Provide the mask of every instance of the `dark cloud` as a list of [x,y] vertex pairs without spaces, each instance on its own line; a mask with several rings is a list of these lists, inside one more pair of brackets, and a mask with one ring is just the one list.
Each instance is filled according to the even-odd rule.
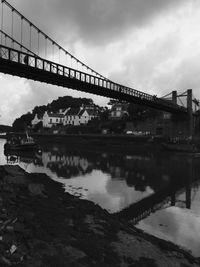
[[27,0],[17,0],[19,1],[10,0],[10,3],[20,10],[23,14],[29,18],[46,32],[61,42],[64,40],[73,42],[80,39],[84,42],[90,43],[94,45],[98,45],[103,43],[107,43],[114,39],[120,39],[133,27],[140,27],[150,22],[153,18],[161,15],[168,11],[169,9],[174,8],[179,4],[183,4],[186,0],[119,0],[44,0],[37,1]]

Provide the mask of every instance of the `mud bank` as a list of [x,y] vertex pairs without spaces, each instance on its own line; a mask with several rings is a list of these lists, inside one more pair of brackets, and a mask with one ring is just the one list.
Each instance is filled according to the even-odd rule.
[[159,266],[164,267],[173,267],[200,266],[200,261],[189,254],[189,253],[170,243],[151,236],[131,227],[125,222],[120,221],[115,217],[91,202],[86,200],[81,200],[66,193],[60,184],[53,181],[43,174],[28,174],[18,166],[12,166],[6,165],[0,167],[0,236],[0,266],[40,267],[91,266],[111,267],[117,266],[124,267],[128,266],[153,267]]

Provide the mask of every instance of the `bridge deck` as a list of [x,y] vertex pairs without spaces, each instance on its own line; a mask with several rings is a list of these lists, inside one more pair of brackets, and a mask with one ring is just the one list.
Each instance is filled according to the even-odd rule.
[[0,46],[0,72],[39,81],[69,88],[102,96],[132,102],[149,106],[154,108],[173,113],[186,113],[187,111],[184,107],[176,105],[171,102],[151,95],[113,82],[108,80],[85,73],[75,69],[64,66],[24,52],[1,45]]

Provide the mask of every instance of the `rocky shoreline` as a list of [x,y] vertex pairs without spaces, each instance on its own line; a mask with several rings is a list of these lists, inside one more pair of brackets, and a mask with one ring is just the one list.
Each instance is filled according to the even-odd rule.
[[167,267],[173,267],[200,266],[200,260],[194,257],[188,252],[171,243],[151,236],[140,231],[117,218],[93,203],[86,200],[81,200],[64,192],[62,185],[50,179],[44,174],[28,174],[18,166],[5,165],[0,167],[0,185],[1,189],[0,200],[0,266],[38,267],[93,266],[113,267],[116,266],[124,267],[129,266],[154,267],[158,266]]

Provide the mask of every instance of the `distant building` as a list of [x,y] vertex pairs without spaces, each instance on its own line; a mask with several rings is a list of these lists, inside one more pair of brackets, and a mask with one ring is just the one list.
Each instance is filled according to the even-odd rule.
[[47,112],[46,110],[42,117],[39,117],[36,113],[34,118],[31,122],[33,127],[39,123],[40,122],[42,122],[42,126],[45,128],[51,128],[54,126],[59,126],[72,125],[74,126],[86,124],[92,119],[96,117],[98,117],[98,113],[94,106],[90,106],[86,107],[74,108],[61,109],[57,112]]
[[86,124],[91,120],[94,118],[98,117],[97,112],[92,108],[82,107],[80,108],[73,108],[69,109],[65,116],[65,125],[74,125],[74,126]]
[[64,123],[64,125],[73,125],[75,126],[80,125],[80,121],[79,116],[80,109],[78,108],[70,108],[67,112],[65,116]]
[[110,113],[110,119],[117,120],[123,118],[125,116],[129,116],[128,109],[128,104],[126,103],[115,103],[114,105],[113,103]]
[[42,123],[43,121],[43,127],[46,128],[52,128],[52,126],[56,126],[65,124],[64,123],[65,114],[64,116],[64,114],[56,113],[49,113],[46,111],[43,116]]
[[82,109],[81,111],[80,109],[79,116],[80,120],[80,124],[86,124],[91,120],[96,117],[97,117],[97,115],[95,111],[90,109]]

